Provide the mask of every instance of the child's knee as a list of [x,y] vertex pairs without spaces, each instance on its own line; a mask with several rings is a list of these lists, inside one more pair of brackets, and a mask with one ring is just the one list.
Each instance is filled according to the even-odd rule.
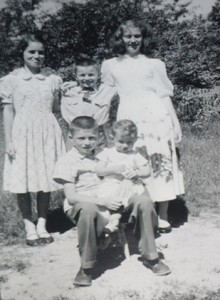
[[146,211],[150,212],[150,211],[154,210],[154,205],[152,199],[147,195],[141,195],[139,199],[139,209],[142,211]]

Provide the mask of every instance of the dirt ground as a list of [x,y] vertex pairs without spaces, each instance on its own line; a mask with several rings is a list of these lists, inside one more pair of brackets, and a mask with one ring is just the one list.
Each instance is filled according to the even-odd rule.
[[[197,218],[189,217],[188,221],[178,228],[174,228],[170,234],[163,235],[157,239],[158,248],[162,253],[164,260],[172,269],[172,273],[165,277],[158,277],[142,265],[136,250],[131,248],[131,259],[125,260],[120,247],[111,247],[98,254],[98,266],[92,286],[84,288],[76,288],[73,284],[73,279],[80,266],[77,244],[77,234],[76,229],[71,229],[62,234],[53,233],[55,242],[49,245],[32,248],[23,244],[1,247],[0,268],[1,300],[78,300],[82,299],[89,300],[125,300],[130,299],[134,300],[177,299],[201,299],[211,291],[217,291],[220,286],[220,261],[219,257],[220,241],[220,216],[206,213]],[[195,295],[195,297],[187,298],[183,295]],[[128,241],[133,243],[128,231]]]

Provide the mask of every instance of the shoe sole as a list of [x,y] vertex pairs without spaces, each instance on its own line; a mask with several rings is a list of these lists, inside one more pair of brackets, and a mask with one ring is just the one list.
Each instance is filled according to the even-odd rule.
[[74,281],[73,283],[74,285],[79,287],[82,286],[83,287],[90,286],[93,284],[91,283],[81,283]]
[[171,274],[171,271],[166,271],[168,272],[160,273],[156,273],[152,272],[157,276],[165,276]]
[[169,233],[173,230],[172,229],[171,227],[166,227],[168,228],[158,228],[159,233]]

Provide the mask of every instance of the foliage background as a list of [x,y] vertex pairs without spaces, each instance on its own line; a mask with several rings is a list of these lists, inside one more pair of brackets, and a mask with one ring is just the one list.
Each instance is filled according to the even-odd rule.
[[[47,55],[46,65],[50,67],[60,74],[64,80],[73,80],[73,64],[79,55],[83,55],[96,58],[100,61],[113,55],[109,49],[108,44],[109,37],[123,20],[134,18],[142,19],[153,27],[154,39],[150,51],[152,56],[162,59],[166,63],[169,76],[175,86],[175,92],[174,103],[178,109],[179,115],[182,120],[194,122],[201,127],[204,117],[209,120],[216,112],[216,108],[207,114],[207,108],[202,102],[199,91],[196,94],[197,89],[210,89],[219,84],[220,76],[219,56],[220,52],[220,36],[219,32],[220,14],[220,0],[217,0],[210,13],[207,17],[189,14],[189,2],[185,4],[178,0],[165,1],[159,0],[99,0],[81,1],[65,0],[61,1],[49,0],[7,0],[7,6],[0,11],[0,25],[2,29],[0,33],[0,41],[2,46],[0,50],[0,77],[4,75],[21,64],[16,47],[22,35],[27,32],[40,29],[46,41]],[[187,112],[181,107],[189,107],[196,97],[194,109]],[[187,91],[194,89],[193,94]]]

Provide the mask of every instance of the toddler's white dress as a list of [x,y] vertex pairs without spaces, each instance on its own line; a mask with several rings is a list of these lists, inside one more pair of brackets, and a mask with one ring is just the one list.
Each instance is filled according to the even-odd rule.
[[173,86],[167,75],[165,65],[161,60],[148,58],[141,54],[134,57],[128,55],[124,55],[104,61],[102,67],[102,82],[107,85],[113,87],[118,92],[120,100],[117,116],[117,120],[125,119],[129,119],[135,122],[138,128],[138,139],[137,146],[146,146],[147,152],[152,170],[151,180],[147,183],[151,196],[154,201],[165,201],[175,199],[177,195],[184,194],[183,178],[176,152],[174,140],[174,134],[172,122],[163,100],[167,97],[173,96]]
[[5,191],[9,191],[13,193],[37,192],[39,191],[48,192],[56,190],[61,187],[53,180],[53,173],[55,164],[59,157],[65,153],[65,147],[60,127],[55,117],[52,112],[53,100],[57,97],[60,90],[61,78],[52,74],[46,74],[40,73],[35,75],[24,68],[15,70],[0,80],[0,95],[3,105],[12,104],[14,109],[15,114],[12,127],[12,139],[15,150],[15,159],[10,160],[7,153],[5,157],[4,178],[3,187]]

